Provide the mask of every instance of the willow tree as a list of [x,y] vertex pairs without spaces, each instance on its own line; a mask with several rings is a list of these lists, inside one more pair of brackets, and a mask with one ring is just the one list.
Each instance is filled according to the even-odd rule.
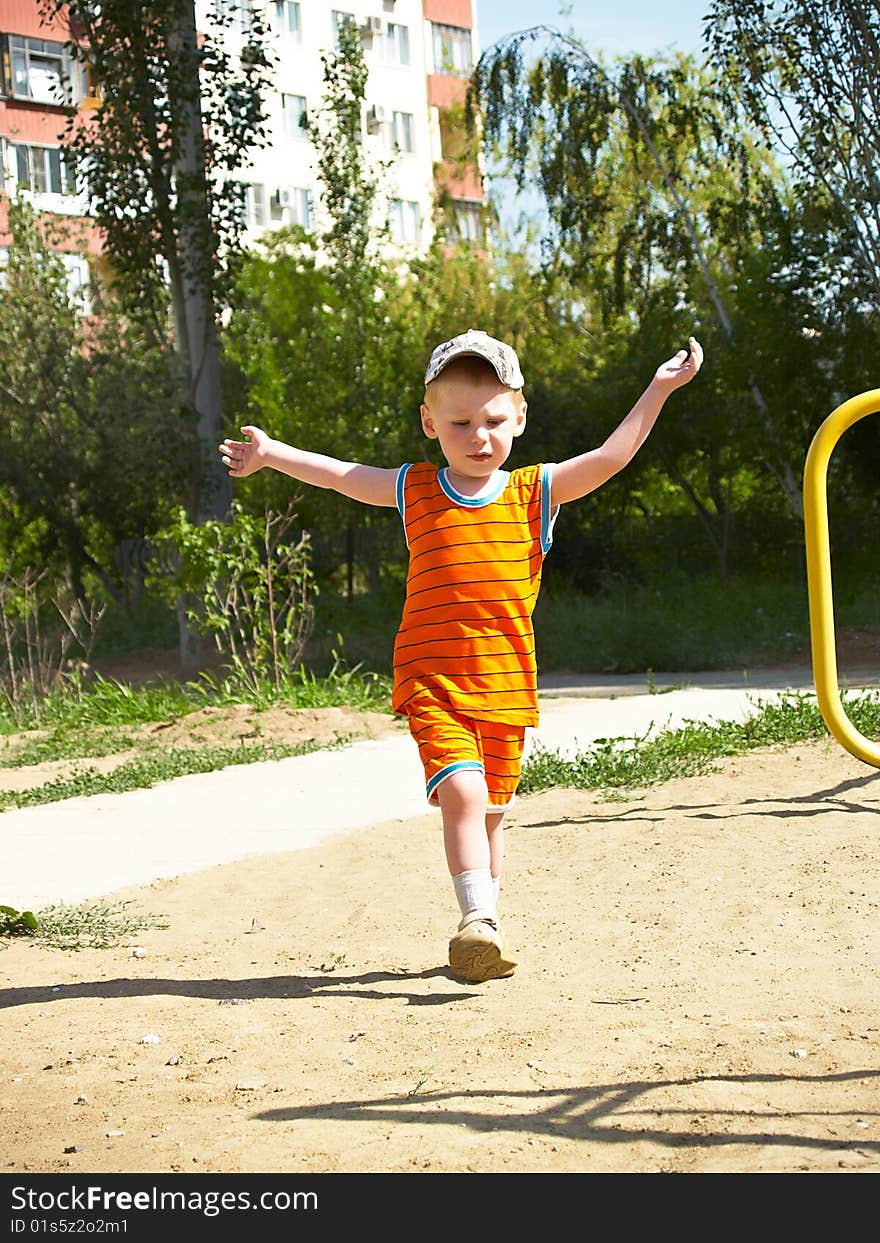
[[706,16],[706,45],[719,73],[730,118],[746,113],[784,155],[799,189],[807,199],[824,199],[830,209],[829,236],[837,236],[833,248],[838,282],[876,310],[880,296],[880,24],[880,9],[875,0],[714,0]]
[[565,266],[571,278],[598,288],[606,324],[618,316],[646,315],[656,304],[660,284],[685,312],[701,303],[710,321],[703,329],[720,337],[743,364],[742,385],[762,431],[764,457],[793,516],[802,515],[801,488],[793,465],[791,438],[765,394],[758,369],[752,365],[735,313],[737,273],[744,254],[757,243],[765,214],[779,209],[779,175],[767,151],[742,127],[729,126],[715,83],[684,56],[664,65],[638,56],[606,66],[574,38],[543,25],[507,36],[484,52],[475,70],[469,95],[471,115],[480,118],[487,144],[505,160],[520,190],[528,185],[542,194],[553,230],[543,246],[547,261]]

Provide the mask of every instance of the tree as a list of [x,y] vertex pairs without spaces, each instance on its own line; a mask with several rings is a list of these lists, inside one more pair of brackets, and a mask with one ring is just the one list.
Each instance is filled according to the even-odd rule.
[[819,192],[833,208],[837,223],[836,262],[838,282],[876,308],[880,289],[880,44],[880,10],[874,0],[713,0],[706,18],[705,35],[707,47],[721,75],[729,116],[744,111],[784,155],[803,194],[809,200]]
[[[216,324],[218,308],[224,299],[225,257],[236,248],[242,225],[240,195],[234,176],[250,149],[263,142],[264,100],[270,66],[265,47],[265,30],[254,14],[240,56],[224,45],[222,21],[200,38],[196,30],[193,0],[157,0],[135,5],[123,0],[40,0],[44,14],[68,13],[77,38],[69,44],[73,56],[87,63],[101,90],[101,106],[85,124],[72,113],[65,146],[90,197],[92,213],[102,232],[118,292],[129,313],[148,325],[157,340],[165,340],[169,295],[174,339],[182,360],[185,386],[179,407],[193,411],[198,433],[186,505],[193,520],[227,517],[231,498],[229,481],[215,450],[223,429]],[[198,637],[181,621],[181,655],[185,668],[198,663]]]
[[[634,313],[642,325],[657,313],[660,291],[670,324],[694,322],[697,304],[730,352],[748,360],[748,344],[740,337],[733,310],[737,272],[743,254],[756,244],[763,214],[778,201],[779,175],[747,130],[725,124],[715,86],[684,57],[666,66],[637,57],[606,68],[577,41],[545,27],[535,27],[506,38],[483,54],[474,74],[470,106],[481,108],[488,142],[496,145],[510,162],[520,187],[534,175],[556,229],[544,252],[598,288],[603,322],[619,324]],[[770,408],[758,368],[746,368],[742,388],[760,421],[765,459],[796,519],[802,514],[801,492],[780,410]],[[527,67],[524,50],[546,40],[548,50]]]
[[98,319],[87,321],[69,296],[66,268],[51,244],[54,239],[25,203],[9,201],[10,246],[3,276],[6,294],[0,319],[0,413],[7,447],[0,459],[0,544],[4,558],[19,575],[29,567],[47,568],[55,579],[65,581],[78,601],[84,599],[95,579],[116,602],[123,602],[125,579],[115,557],[122,540],[144,538],[158,526],[165,507],[181,500],[186,482],[185,464],[195,438],[191,422],[182,421],[175,402],[180,389],[176,358],[170,350],[147,341],[106,292]]
[[[238,267],[236,308],[224,335],[224,352],[246,381],[241,403],[250,420],[272,428],[272,434],[320,452],[382,465],[398,460],[408,422],[411,426],[414,390],[408,390],[400,372],[414,351],[403,349],[399,330],[405,327],[394,313],[399,279],[383,256],[388,231],[383,216],[382,166],[372,166],[361,138],[368,71],[356,25],[346,21],[339,26],[337,48],[323,55],[324,95],[310,128],[322,192],[317,232],[309,236],[301,230],[280,230],[266,238]],[[359,559],[373,583],[379,567],[368,557],[357,558],[358,539],[390,526],[391,517],[333,493],[315,495],[313,489],[302,499],[300,518],[344,535],[340,560],[349,597],[355,590],[356,564]],[[252,491],[253,500],[281,509],[285,480],[259,479]]]

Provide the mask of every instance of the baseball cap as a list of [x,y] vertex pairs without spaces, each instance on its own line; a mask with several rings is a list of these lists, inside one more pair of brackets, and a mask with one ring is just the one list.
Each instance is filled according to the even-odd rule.
[[425,385],[435,379],[450,362],[457,358],[470,355],[483,358],[491,364],[502,383],[513,389],[523,388],[524,381],[517,355],[510,346],[479,330],[470,329],[465,332],[437,346],[430,357],[424,380]]

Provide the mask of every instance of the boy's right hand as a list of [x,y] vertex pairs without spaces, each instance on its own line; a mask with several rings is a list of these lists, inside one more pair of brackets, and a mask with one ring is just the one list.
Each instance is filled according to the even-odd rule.
[[252,426],[241,426],[241,432],[251,438],[247,441],[237,441],[226,439],[219,446],[223,464],[229,468],[229,475],[238,478],[244,478],[258,471],[263,465],[270,439],[260,428]]

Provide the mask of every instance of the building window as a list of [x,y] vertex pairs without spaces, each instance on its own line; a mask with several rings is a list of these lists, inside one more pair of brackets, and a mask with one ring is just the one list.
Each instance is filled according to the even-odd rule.
[[334,43],[337,49],[339,45],[338,41],[340,29],[345,26],[353,27],[357,27],[357,20],[354,14],[349,12],[333,10],[331,13]]
[[391,206],[391,212],[390,223],[392,240],[397,243],[417,244],[419,240],[420,224],[420,213],[418,203],[414,201],[400,200],[393,200]]
[[282,104],[283,126],[285,136],[291,138],[304,138],[308,136],[308,118],[306,98],[300,95],[282,94]]
[[234,181],[227,184],[230,199],[234,204],[237,222],[243,228],[249,230],[266,228],[269,223],[266,194],[266,187],[261,184]]
[[253,7],[252,0],[214,0],[214,6],[216,15],[219,20],[243,31],[248,31],[251,27],[253,16]]
[[295,0],[276,0],[272,5],[272,24],[276,33],[293,37],[297,43],[301,41],[301,5]]
[[11,92],[15,97],[32,99],[37,102],[60,105],[78,102],[86,94],[85,67],[72,60],[69,52],[62,43],[12,35],[10,41],[11,70],[12,74]]
[[62,149],[18,144],[14,144],[16,160],[16,177],[17,185],[36,194],[75,194],[75,184],[69,165],[63,158]]
[[298,225],[307,231],[311,231],[313,220],[312,195],[309,189],[301,187],[281,187],[274,192],[271,205],[274,214],[279,215],[283,211],[287,211],[290,224]]
[[88,262],[83,256],[62,251],[59,255],[67,274],[68,298],[72,306],[82,315],[91,315],[91,275]]
[[392,118],[392,145],[397,152],[414,153],[414,119],[413,114],[394,111]]
[[[70,304],[82,315],[90,315],[92,310],[91,281],[91,272],[88,261],[84,256],[66,252],[54,252],[64,267],[67,278],[67,291]],[[7,247],[0,247],[0,289],[6,289],[8,285],[8,274],[9,252]]]
[[291,210],[291,223],[299,225],[307,231],[311,231],[313,220],[311,192],[307,188],[294,187],[294,200]]
[[383,42],[385,61],[390,64],[410,65],[409,34],[408,27],[402,24],[388,22]]
[[473,67],[471,43],[471,33],[469,29],[433,23],[433,35],[434,68],[436,73],[459,76],[470,76]]
[[268,222],[265,186],[261,184],[249,184],[245,186],[244,205],[244,215],[246,227],[250,229],[258,229],[265,228]]
[[484,241],[481,204],[474,202],[462,201],[453,203],[454,238],[468,243],[480,243]]

